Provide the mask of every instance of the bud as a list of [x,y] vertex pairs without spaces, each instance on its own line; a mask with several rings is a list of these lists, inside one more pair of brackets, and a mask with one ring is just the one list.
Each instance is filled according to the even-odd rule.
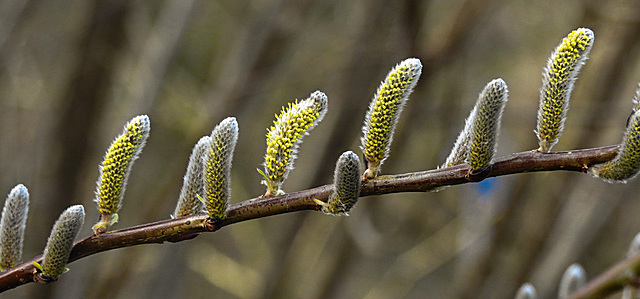
[[204,173],[204,169],[205,157],[207,157],[211,140],[211,136],[203,136],[194,147],[192,151],[186,173],[183,180],[183,185],[180,194],[179,200],[173,215],[174,218],[192,215],[198,213],[203,209],[202,200],[204,196],[204,186],[205,182]]
[[148,116],[144,115],[134,117],[125,127],[122,134],[116,138],[106,152],[105,157],[100,168],[100,174],[96,194],[96,201],[101,215],[101,219],[93,228],[95,234],[105,233],[111,225],[118,221],[118,217],[117,213],[121,207],[126,185],[133,163],[137,158],[145,144],[150,132],[150,122]]
[[21,184],[17,184],[10,192],[5,202],[0,223],[0,269],[6,270],[15,266],[20,262],[22,256],[22,252],[29,200],[29,194],[27,188]]
[[70,207],[62,213],[56,222],[52,230],[44,251],[42,265],[34,263],[41,273],[38,274],[38,278],[41,282],[45,283],[57,280],[62,273],[66,272],[66,265],[78,233],[84,222],[85,211],[82,205],[75,205]]
[[310,95],[310,97],[300,102],[289,103],[287,107],[283,107],[280,115],[276,115],[276,119],[273,126],[269,127],[266,137],[267,148],[265,158],[264,167],[264,171],[258,170],[264,178],[263,184],[267,186],[267,190],[264,196],[267,197],[284,194],[281,188],[291,169],[292,170],[298,147],[302,142],[302,138],[318,124],[323,118],[327,110],[327,96],[319,90]]
[[572,264],[565,272],[561,280],[558,296],[559,299],[564,299],[568,298],[570,294],[576,291],[583,286],[586,282],[586,273],[584,269],[581,265],[577,264]]
[[538,118],[536,134],[539,140],[540,147],[538,150],[542,152],[549,152],[552,147],[557,143],[558,139],[562,132],[569,105],[569,99],[578,74],[588,56],[594,41],[594,34],[589,28],[579,28],[568,35],[555,50],[549,59],[543,73],[543,84],[540,90],[540,104],[538,112]]
[[380,170],[380,167],[389,155],[390,147],[397,122],[402,111],[421,74],[422,69],[422,65],[419,59],[413,58],[409,58],[396,65],[389,73],[376,92],[367,112],[362,130],[364,135],[361,139],[361,145],[367,165],[367,169],[364,175],[365,178],[372,178],[377,176]]
[[524,283],[519,289],[515,297],[515,299],[537,299],[537,294],[536,290],[533,285],[529,283]]
[[205,197],[207,209],[210,218],[215,219],[220,219],[224,218],[229,202],[230,196],[231,169],[233,154],[238,136],[238,125],[235,117],[228,117],[215,127],[211,135],[205,165]]
[[334,175],[334,190],[327,203],[316,199],[315,202],[321,206],[324,213],[336,215],[337,214],[347,214],[356,203],[360,195],[361,183],[361,168],[359,159],[357,155],[351,151],[347,151],[341,155],[336,164]]

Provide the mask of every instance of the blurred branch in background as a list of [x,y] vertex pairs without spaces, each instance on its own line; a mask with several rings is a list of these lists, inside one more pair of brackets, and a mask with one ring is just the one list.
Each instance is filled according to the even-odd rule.
[[[320,88],[330,99],[327,117],[301,147],[296,169],[282,188],[289,192],[330,183],[334,162],[343,151],[357,149],[362,118],[373,91],[390,66],[409,56],[423,60],[422,77],[396,130],[394,153],[385,163],[385,173],[403,173],[433,168],[443,161],[484,83],[499,77],[509,84],[509,103],[504,112],[497,156],[536,148],[535,117],[541,69],[560,38],[577,27],[590,27],[598,39],[575,87],[563,138],[553,150],[587,148],[618,143],[630,106],[629,99],[640,78],[639,48],[640,6],[636,1],[414,1],[295,1],[291,0],[227,1],[32,1],[3,1],[0,5],[0,175],[0,188],[7,191],[20,182],[29,187],[31,207],[27,225],[24,258],[40,255],[50,228],[62,209],[73,204],[93,205],[97,164],[120,125],[135,115],[147,113],[154,122],[154,132],[131,177],[118,229],[169,218],[174,206],[192,145],[226,116],[236,116],[240,129],[232,177],[233,198],[253,198],[265,191],[255,170],[262,162],[266,129],[282,105]],[[325,217],[319,213],[296,213],[242,223],[189,242],[111,251],[76,261],[59,282],[43,287],[34,283],[5,293],[14,298],[151,298],[216,297],[270,298],[276,297],[343,298],[375,297],[397,289],[407,298],[511,298],[526,280],[535,286],[540,299],[555,296],[561,275],[569,265],[579,261],[590,274],[600,273],[618,260],[640,227],[637,181],[614,186],[574,173],[556,172],[499,178],[433,193],[396,194],[363,201],[345,218]],[[87,210],[87,220],[98,219],[97,211]],[[407,260],[422,271],[400,266]],[[395,280],[379,273],[398,273]],[[90,234],[87,224],[81,234]]]

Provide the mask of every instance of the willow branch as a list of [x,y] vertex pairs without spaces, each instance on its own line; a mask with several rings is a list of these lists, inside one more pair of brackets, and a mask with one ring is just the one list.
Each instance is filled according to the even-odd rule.
[[[152,243],[176,242],[194,238],[200,233],[216,231],[225,226],[244,221],[275,215],[305,210],[319,210],[320,206],[313,201],[316,199],[326,201],[333,189],[332,184],[270,198],[255,198],[230,205],[225,219],[211,222],[205,214],[160,221],[97,235],[86,237],[75,244],[69,259],[69,263],[87,256],[114,249]],[[489,170],[479,174],[470,173],[471,167],[465,164],[446,168],[403,174],[383,176],[368,181],[362,185],[361,196],[377,195],[404,192],[425,192],[441,187],[479,181],[487,177],[493,177],[526,172],[566,170],[571,171],[586,172],[589,166],[606,162],[614,158],[617,153],[618,145],[605,147],[564,152],[542,153],[535,151],[521,152],[498,158],[494,161]],[[31,260],[23,263],[0,274],[0,292],[34,281],[36,269],[32,262],[42,262],[42,256],[37,256]]]
[[627,285],[631,285],[638,286],[638,277],[640,274],[640,254],[624,260],[609,268],[609,269],[569,296],[568,299],[589,299],[604,298],[620,291]]

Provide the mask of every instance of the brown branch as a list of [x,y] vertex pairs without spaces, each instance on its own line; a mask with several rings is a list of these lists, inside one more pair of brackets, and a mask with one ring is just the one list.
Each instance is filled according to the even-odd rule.
[[[255,198],[231,205],[224,220],[217,222],[210,222],[204,214],[155,222],[125,229],[88,237],[76,243],[69,259],[69,263],[87,256],[113,249],[145,244],[182,241],[196,237],[199,233],[215,231],[227,225],[258,218],[304,210],[319,210],[319,206],[312,199],[326,200],[332,191],[332,184],[318,187],[271,198]],[[589,166],[609,161],[617,154],[618,145],[605,147],[564,152],[544,153],[533,151],[523,152],[497,158],[485,176],[479,177],[470,174],[470,167],[466,164],[452,167],[419,172],[378,177],[363,184],[360,196],[377,195],[402,192],[423,192],[446,186],[463,184],[481,180],[485,177],[494,177],[525,172],[562,170],[586,172]],[[42,263],[42,256],[38,256],[33,259],[23,263],[0,274],[0,292],[34,281],[36,270],[32,262]],[[616,284],[619,290],[624,284]]]
[[568,299],[593,299],[606,297],[622,290],[626,285],[630,285],[637,280],[640,273],[640,254],[624,260],[609,268],[609,269],[569,296]]

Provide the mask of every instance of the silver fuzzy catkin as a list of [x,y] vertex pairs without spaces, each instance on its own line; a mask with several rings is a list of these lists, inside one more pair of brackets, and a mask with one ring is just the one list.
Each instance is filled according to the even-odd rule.
[[22,250],[29,203],[29,194],[27,188],[21,184],[17,184],[10,192],[6,200],[2,213],[2,218],[0,222],[0,266],[2,270],[6,270],[15,266],[20,262],[22,255]]
[[211,140],[211,136],[204,136],[197,142],[192,151],[183,181],[183,185],[180,194],[173,216],[175,218],[196,214],[203,210],[204,187],[205,183],[204,172],[204,168],[205,158],[208,154],[209,147]]
[[60,215],[53,228],[49,237],[44,251],[42,264],[40,268],[42,272],[41,276],[44,281],[56,281],[60,275],[66,271],[66,265],[78,233],[84,222],[85,213],[83,205],[75,205],[68,208]]
[[319,200],[315,200],[321,207],[322,211],[327,214],[339,215],[341,214],[348,215],[348,213],[356,203],[360,195],[361,183],[361,168],[358,156],[353,151],[347,151],[340,156],[336,164],[334,175],[334,190],[326,203]]

